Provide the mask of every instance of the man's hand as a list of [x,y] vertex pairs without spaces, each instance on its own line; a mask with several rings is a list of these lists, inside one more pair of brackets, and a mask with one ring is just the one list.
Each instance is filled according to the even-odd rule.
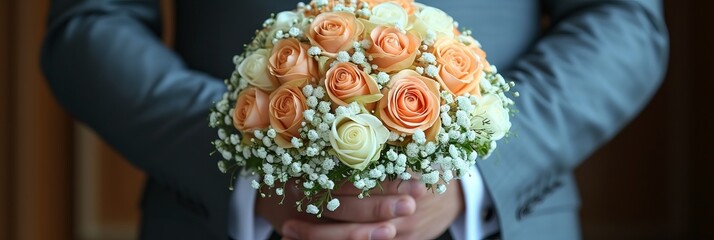
[[[362,239],[393,239],[396,234],[396,226],[390,220],[414,214],[417,207],[415,199],[427,194],[421,183],[413,181],[406,181],[402,183],[398,181],[381,183],[384,191],[373,190],[371,196],[359,200],[356,196],[361,192],[348,183],[337,191],[333,191],[332,195],[340,200],[341,206],[333,212],[325,211],[319,219],[315,216],[303,212],[299,214],[295,209],[295,202],[302,198],[301,191],[291,182],[285,187],[285,198],[282,205],[279,204],[283,196],[274,196],[263,198],[258,196],[256,200],[256,213],[270,222],[273,227],[282,235],[287,237],[298,238],[298,234],[305,239],[332,239],[339,238]],[[300,229],[295,229],[293,225],[284,225],[289,219],[299,223],[314,224],[323,227],[319,232],[304,232]]]
[[[390,187],[385,187],[385,193],[410,193],[402,198],[391,195],[386,196],[374,194],[370,197],[358,200],[355,196],[359,191],[349,189],[342,191],[343,196],[339,197],[342,203],[340,208],[332,213],[325,212],[324,216],[346,222],[340,223],[328,223],[328,224],[305,221],[301,219],[291,220],[285,223],[282,230],[284,237],[291,239],[390,239],[394,238],[401,239],[432,239],[437,237],[445,231],[448,227],[464,209],[463,198],[459,181],[455,181],[450,184],[448,190],[442,195],[427,193],[425,187],[415,179],[402,183],[399,189],[390,188],[399,184],[396,182],[381,183]],[[402,217],[388,218],[397,214],[390,214],[388,210],[395,211],[398,207],[390,207],[398,201],[405,200],[404,204],[408,205],[416,198],[416,211]],[[378,236],[367,234],[369,233],[385,233]],[[396,229],[396,235],[391,234]]]

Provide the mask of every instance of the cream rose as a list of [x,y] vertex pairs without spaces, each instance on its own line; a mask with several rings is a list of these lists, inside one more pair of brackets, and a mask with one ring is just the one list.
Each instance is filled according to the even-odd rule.
[[451,38],[455,37],[454,36],[454,23],[453,18],[441,10],[439,9],[427,6],[423,6],[419,12],[415,12],[416,20],[412,28],[416,30],[421,34],[425,36],[429,29],[435,32],[439,35]]
[[260,89],[267,91],[271,91],[278,87],[279,84],[268,68],[270,54],[268,50],[264,49],[259,49],[242,61],[237,69],[241,77],[247,81],[250,84]]
[[370,7],[374,7],[381,4],[386,2],[390,2],[398,4],[401,8],[405,10],[408,15],[412,15],[414,12],[415,8],[414,4],[414,0],[364,0],[361,2],[369,4]]
[[375,6],[372,9],[372,14],[369,19],[369,21],[375,24],[380,25],[386,25],[399,26],[403,29],[407,28],[408,20],[408,14],[403,7],[394,2],[386,2]]
[[325,81],[325,89],[330,99],[337,105],[347,105],[352,102],[357,102],[361,104],[366,104],[378,101],[382,96],[377,83],[372,77],[357,67],[357,65],[347,62],[337,63],[327,71]]
[[368,114],[360,114],[347,117],[345,116],[338,116],[333,122],[330,134],[330,142],[337,158],[346,165],[354,169],[363,170],[373,161],[375,161],[380,157],[380,153],[389,136],[389,131],[375,116]]
[[326,12],[317,16],[313,21],[307,32],[307,36],[312,44],[318,46],[323,50],[328,53],[336,54],[340,51],[348,50],[362,33],[364,29],[364,25],[356,19],[354,14],[345,12]]
[[306,52],[310,46],[294,38],[289,38],[278,41],[273,48],[271,56],[269,60],[269,65],[270,73],[276,77],[280,84],[284,84],[291,81],[300,80],[306,80],[311,81],[319,78],[317,62]]
[[490,134],[490,140],[494,141],[499,140],[504,137],[506,133],[510,130],[511,124],[509,117],[509,113],[508,109],[504,108],[503,104],[499,96],[492,94],[487,94],[480,98],[476,106],[476,112],[471,121],[472,125],[472,128]]
[[278,13],[275,18],[275,21],[272,27],[272,28],[277,29],[281,29],[285,30],[289,29],[292,25],[294,23],[298,23],[296,22],[300,20],[300,16],[297,12],[293,11],[285,11]]
[[268,111],[269,97],[268,93],[266,93],[254,87],[250,87],[241,91],[237,99],[233,114],[233,123],[234,127],[244,133],[248,133],[254,130],[263,129],[267,128],[270,124]]
[[455,95],[461,95],[468,93],[480,96],[479,82],[482,77],[485,64],[485,54],[482,50],[478,53],[473,49],[452,38],[441,38],[434,45],[434,53],[438,65],[439,71],[436,78],[443,88]]
[[371,31],[370,38],[373,44],[366,52],[374,59],[370,62],[377,65],[380,71],[391,72],[405,69],[411,66],[416,58],[417,50],[421,44],[421,40],[418,35],[411,32],[403,33],[398,28],[390,27],[378,26]]
[[392,76],[388,84],[383,90],[384,97],[379,102],[376,109],[376,114],[384,123],[386,127],[398,133],[411,136],[416,130],[423,130],[427,135],[427,140],[434,140],[436,133],[440,131],[439,114],[440,108],[439,87],[438,83],[431,79],[424,77],[412,70],[404,70]]
[[292,148],[293,146],[291,142],[292,138],[295,137],[300,138],[299,127],[300,129],[303,118],[303,112],[307,109],[305,101],[306,101],[297,81],[293,81],[285,84],[276,89],[270,96],[270,102],[268,108],[270,126],[278,133],[274,139],[277,145],[284,148]]

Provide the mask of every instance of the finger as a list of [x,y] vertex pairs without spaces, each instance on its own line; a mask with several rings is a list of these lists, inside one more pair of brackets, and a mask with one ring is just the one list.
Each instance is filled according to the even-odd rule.
[[[423,183],[415,180],[401,181],[403,180],[394,180],[392,181],[385,181],[380,183],[381,189],[379,186],[369,192],[370,195],[387,195],[404,194],[408,194],[415,198],[418,198],[424,195],[427,191],[427,190]],[[362,190],[355,188],[353,184],[349,182],[345,182],[338,190],[332,191],[332,195],[341,196],[355,196],[361,193]]]
[[353,222],[374,222],[388,220],[399,217],[412,215],[417,210],[416,201],[410,195],[377,195],[360,199],[355,196],[338,198],[341,206],[333,211],[323,211],[323,217],[334,220]]
[[288,220],[283,226],[281,231],[286,239],[314,239],[318,240],[327,239],[368,239],[372,240],[393,239],[396,235],[396,228],[391,224],[386,222],[380,223],[363,224],[355,223],[321,224],[315,224],[294,220]]

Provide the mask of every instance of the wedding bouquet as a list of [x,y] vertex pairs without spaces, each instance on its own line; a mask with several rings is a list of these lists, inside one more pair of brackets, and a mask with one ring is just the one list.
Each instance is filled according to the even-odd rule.
[[296,203],[298,210],[320,216],[325,208],[333,212],[339,205],[339,200],[332,197],[331,192],[344,184],[351,184],[362,191],[358,198],[366,196],[384,180],[417,178],[430,189],[442,194],[450,180],[465,176],[478,159],[486,159],[496,147],[496,142],[510,132],[509,108],[514,102],[506,96],[514,82],[507,83],[486,60],[486,55],[469,30],[458,31],[458,23],[441,10],[408,0],[315,0],[308,4],[299,3],[295,11],[282,12],[267,19],[243,54],[234,58],[236,68],[230,79],[225,80],[228,91],[210,112],[210,127],[218,128],[218,139],[212,143],[224,159],[218,162],[220,171],[232,174],[232,182],[240,169],[245,174],[258,174],[260,181],[253,180],[252,186],[261,191],[261,196],[284,195],[286,183],[293,180],[304,194],[304,198]]

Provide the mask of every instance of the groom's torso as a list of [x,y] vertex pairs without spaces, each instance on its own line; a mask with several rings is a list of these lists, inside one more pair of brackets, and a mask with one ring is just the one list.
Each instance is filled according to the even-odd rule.
[[[231,58],[241,52],[243,44],[247,43],[270,14],[295,8],[298,1],[278,0],[245,1],[227,0],[190,1],[176,1],[176,25],[175,48],[190,67],[210,74],[221,79],[229,77],[234,68]],[[489,62],[502,69],[508,67],[536,39],[539,28],[540,11],[539,0],[426,0],[417,2],[440,8],[452,16],[459,22],[461,28],[465,27],[471,29],[474,35],[482,44],[488,55]]]

